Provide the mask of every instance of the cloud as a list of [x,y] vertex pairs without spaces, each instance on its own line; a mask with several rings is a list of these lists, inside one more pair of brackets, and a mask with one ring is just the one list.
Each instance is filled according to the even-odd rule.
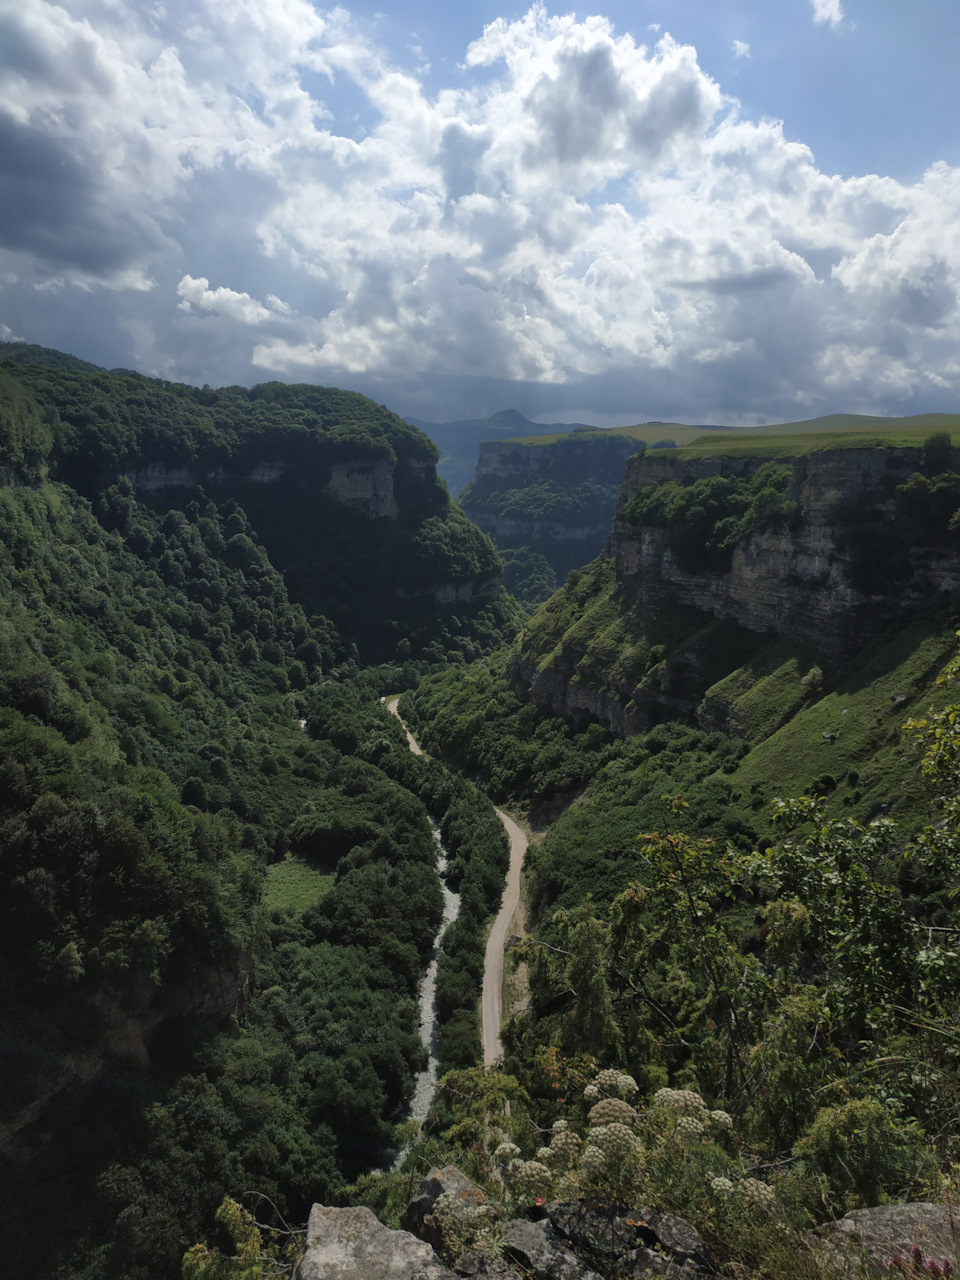
[[[498,19],[479,33],[447,87],[428,94],[419,69],[398,65],[340,10],[321,12],[305,0],[172,0],[152,11],[116,0],[90,25],[85,0],[24,0],[0,31],[0,269],[8,323],[36,338],[23,317],[63,315],[67,296],[81,325],[128,344],[106,361],[203,381],[253,381],[267,373],[358,386],[398,406],[446,403],[449,416],[512,402],[533,414],[563,397],[606,413],[736,420],[838,407],[894,411],[960,390],[956,353],[960,339],[960,173],[940,164],[910,186],[876,175],[845,179],[820,173],[808,148],[787,139],[777,121],[751,121],[700,65],[694,49],[663,34],[648,48],[599,17],[552,16],[539,4],[515,21]],[[840,21],[840,4],[818,0],[817,20]]]
[[258,325],[266,321],[275,319],[277,314],[290,311],[288,305],[270,294],[271,310],[264,306],[245,292],[237,292],[226,287],[210,290],[208,279],[201,277],[196,279],[186,274],[178,284],[177,293],[181,300],[177,308],[190,314],[208,311],[246,325]]
[[735,39],[733,42],[733,48],[734,56],[739,59],[749,59],[751,56],[751,47],[749,43]]
[[837,26],[843,20],[844,14],[840,0],[811,0],[814,13],[814,21],[818,23],[828,22],[833,26]]

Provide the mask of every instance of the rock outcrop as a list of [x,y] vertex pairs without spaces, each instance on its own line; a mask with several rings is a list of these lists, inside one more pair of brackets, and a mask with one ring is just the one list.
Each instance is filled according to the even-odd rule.
[[[755,632],[773,631],[811,642],[833,657],[846,657],[872,638],[879,620],[930,593],[960,591],[960,558],[950,548],[914,549],[911,580],[888,592],[867,593],[852,586],[851,555],[836,544],[837,513],[865,494],[889,494],[921,467],[922,449],[877,447],[824,450],[776,462],[791,469],[787,497],[797,504],[797,519],[788,527],[758,528],[734,548],[731,568],[725,573],[684,571],[670,550],[667,529],[634,523],[630,516],[630,502],[643,487],[671,479],[684,487],[709,476],[750,476],[769,460],[763,457],[716,457],[697,459],[659,455],[634,458],[626,463],[619,504],[605,552],[615,560],[618,585],[633,585],[653,603],[665,591],[678,602],[717,617],[728,618]],[[892,513],[892,497],[885,504]]]
[[[490,1280],[651,1280],[655,1277],[672,1277],[676,1280],[711,1280],[720,1273],[703,1239],[686,1219],[647,1207],[630,1207],[575,1200],[551,1203],[535,1210],[532,1218],[511,1219],[497,1228],[494,1241],[461,1249],[464,1223],[487,1208],[481,1189],[451,1165],[430,1170],[404,1212],[401,1231],[384,1227],[368,1209],[312,1207],[307,1234],[307,1247],[294,1280],[451,1280],[455,1277],[484,1277]],[[893,1266],[905,1275],[949,1275],[960,1263],[960,1212],[947,1204],[912,1203],[857,1210],[806,1233],[806,1243],[815,1257],[817,1273],[854,1277],[863,1274],[863,1263],[883,1272]]]
[[463,1246],[469,1222],[491,1211],[478,1187],[453,1166],[430,1170],[404,1212],[398,1232],[382,1226],[367,1209],[333,1209],[315,1205],[310,1216],[306,1251],[297,1273],[297,1280],[444,1280],[449,1276],[497,1278],[507,1280],[604,1280],[611,1276],[644,1278],[670,1275],[683,1280],[709,1280],[717,1271],[703,1240],[686,1220],[647,1208],[630,1208],[573,1201],[553,1203],[537,1210],[537,1219],[512,1219],[497,1228],[495,1249],[483,1244]]
[[[383,458],[359,459],[352,461],[331,463],[324,468],[317,499],[331,501],[371,519],[397,519],[401,510],[396,493],[397,460]],[[232,471],[220,465],[203,470],[194,468],[168,466],[155,462],[129,469],[125,474],[138,492],[156,493],[169,489],[249,483],[269,485],[275,483],[291,470],[292,464],[282,460],[266,458],[248,467]],[[416,473],[418,479],[433,477],[434,467],[431,462],[404,460],[405,469]]]
[[[680,492],[715,476],[747,480],[771,460],[761,456],[686,458],[680,452],[637,455],[626,461],[620,497],[600,569],[588,565],[589,591],[570,585],[538,614],[520,637],[507,669],[517,694],[572,720],[597,719],[619,734],[641,733],[662,720],[697,718],[706,691],[730,671],[717,669],[720,649],[741,655],[733,666],[759,655],[764,645],[782,638],[807,651],[806,664],[842,665],[886,627],[914,617],[918,609],[954,598],[960,590],[960,555],[944,521],[913,542],[906,537],[896,490],[924,467],[921,448],[878,447],[824,450],[774,461],[788,473],[780,497],[792,516],[758,521],[738,538],[721,567],[708,556],[678,556],[673,529],[645,520],[641,492],[671,480]],[[960,450],[954,449],[951,464],[960,472]]]
[[837,1221],[825,1224],[805,1234],[810,1247],[838,1271],[855,1275],[864,1259],[881,1271],[895,1265],[903,1274],[934,1275],[927,1263],[931,1261],[940,1265],[939,1275],[948,1274],[942,1265],[945,1260],[954,1273],[960,1265],[960,1210],[953,1206],[916,1202],[850,1211]]
[[314,1205],[309,1218],[306,1251],[297,1271],[297,1280],[454,1280],[454,1274],[442,1264],[432,1248],[407,1232],[393,1230],[382,1225],[367,1207],[335,1208]]

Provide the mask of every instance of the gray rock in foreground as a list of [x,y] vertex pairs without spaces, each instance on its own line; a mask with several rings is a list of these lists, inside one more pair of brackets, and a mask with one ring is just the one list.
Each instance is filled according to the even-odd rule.
[[548,1204],[545,1211],[550,1222],[571,1247],[594,1259],[619,1259],[618,1269],[625,1277],[667,1274],[712,1275],[716,1269],[703,1240],[692,1226],[682,1218],[648,1208],[632,1208],[581,1201],[567,1201]]
[[596,1274],[566,1247],[562,1237],[548,1222],[533,1222],[522,1220],[515,1220],[507,1223],[503,1229],[502,1238],[504,1253],[520,1265],[524,1271],[539,1280],[599,1280]]
[[955,1272],[960,1264],[960,1207],[918,1202],[853,1210],[837,1221],[821,1225],[805,1234],[808,1244],[839,1270],[851,1273],[856,1270],[861,1258],[865,1257],[877,1268],[884,1269],[896,1255],[906,1256],[918,1247],[926,1258],[948,1258]]
[[296,1280],[456,1280],[454,1274],[442,1265],[433,1249],[407,1232],[394,1230],[382,1225],[367,1207],[335,1208],[314,1205],[310,1214],[307,1233],[307,1247],[296,1273]]
[[477,1208],[484,1203],[485,1198],[481,1190],[454,1165],[446,1165],[441,1168],[433,1168],[421,1182],[413,1198],[407,1206],[400,1220],[401,1228],[419,1237],[435,1248],[440,1250],[443,1246],[442,1233],[438,1225],[428,1220],[440,1196],[446,1194],[452,1197],[454,1212],[461,1214]]

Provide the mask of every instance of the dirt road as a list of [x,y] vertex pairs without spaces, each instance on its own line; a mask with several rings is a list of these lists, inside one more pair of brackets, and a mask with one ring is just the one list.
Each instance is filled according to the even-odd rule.
[[[483,1061],[485,1066],[494,1065],[502,1059],[503,1051],[499,1035],[501,1020],[501,995],[503,975],[504,949],[511,920],[519,902],[521,868],[527,845],[526,834],[508,815],[497,808],[497,813],[507,832],[510,843],[510,859],[501,906],[488,938],[486,949],[481,1005]],[[421,749],[408,729],[404,726],[410,748],[416,754],[422,754]],[[395,697],[386,702],[387,710],[399,718],[398,705],[399,699]]]

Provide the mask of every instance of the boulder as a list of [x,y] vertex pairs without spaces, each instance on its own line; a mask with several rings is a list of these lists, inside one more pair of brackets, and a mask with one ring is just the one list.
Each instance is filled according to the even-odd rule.
[[623,1255],[618,1262],[617,1275],[632,1280],[650,1280],[661,1277],[672,1277],[676,1280],[682,1280],[709,1274],[697,1271],[690,1263],[681,1264],[667,1255],[650,1248],[640,1248]]
[[314,1204],[309,1217],[306,1251],[296,1271],[295,1280],[456,1280],[454,1273],[444,1267],[431,1247],[405,1231],[393,1230],[382,1225],[367,1207],[331,1208]]
[[850,1211],[839,1220],[821,1225],[805,1234],[807,1243],[840,1271],[852,1274],[856,1271],[862,1258],[866,1257],[876,1268],[885,1269],[898,1257],[905,1260],[918,1248],[921,1252],[921,1259],[948,1259],[954,1272],[960,1265],[960,1207],[917,1202]]
[[[574,1249],[606,1257],[616,1257],[636,1247],[639,1239],[637,1227],[631,1214],[618,1207],[597,1204],[586,1201],[575,1200],[547,1204],[545,1212],[550,1223]],[[646,1211],[637,1210],[637,1216]]]
[[717,1270],[704,1242],[695,1229],[686,1220],[673,1214],[648,1211],[645,1216],[645,1226],[654,1233],[656,1245],[676,1263],[687,1270],[712,1273]]
[[468,1249],[453,1264],[456,1275],[471,1280],[523,1280],[522,1273],[501,1256],[494,1256],[477,1249]]
[[621,1268],[629,1275],[662,1274],[664,1263],[674,1270],[682,1268],[685,1273],[714,1274],[716,1268],[702,1239],[690,1224],[678,1216],[645,1208],[626,1209],[620,1206],[598,1204],[587,1201],[554,1202],[546,1207],[546,1214],[551,1224],[575,1249],[597,1260],[613,1257],[620,1259]]
[[598,1276],[566,1247],[563,1238],[549,1223],[514,1220],[504,1226],[501,1237],[504,1253],[536,1280],[599,1280]]
[[481,1190],[455,1166],[447,1165],[440,1168],[431,1169],[427,1176],[422,1180],[414,1196],[405,1209],[400,1220],[400,1226],[439,1250],[443,1246],[442,1233],[437,1222],[428,1221],[440,1196],[446,1194],[450,1196],[454,1212],[465,1213],[478,1208],[486,1201]]

